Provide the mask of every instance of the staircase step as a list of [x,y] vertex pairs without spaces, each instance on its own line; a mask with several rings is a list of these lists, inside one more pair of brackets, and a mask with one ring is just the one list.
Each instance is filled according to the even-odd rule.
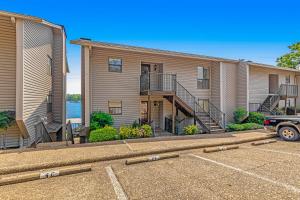
[[218,125],[214,125],[212,126],[208,126],[212,129],[219,129],[221,127]]
[[209,131],[212,133],[224,133],[226,131],[223,129],[214,129]]

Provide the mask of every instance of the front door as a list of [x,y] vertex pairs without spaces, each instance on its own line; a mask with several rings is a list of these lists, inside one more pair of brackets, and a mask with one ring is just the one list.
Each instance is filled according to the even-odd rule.
[[150,72],[150,64],[142,64],[141,67],[141,75],[149,74]]
[[278,74],[269,74],[269,94],[274,94],[278,91],[279,85],[279,79]]
[[150,85],[150,65],[148,64],[142,64],[141,67],[141,91],[147,91],[149,89]]

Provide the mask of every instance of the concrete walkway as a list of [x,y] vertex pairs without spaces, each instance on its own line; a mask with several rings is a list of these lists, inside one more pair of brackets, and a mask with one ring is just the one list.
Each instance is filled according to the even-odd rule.
[[148,142],[136,143],[129,143],[100,146],[93,146],[74,148],[53,149],[38,151],[19,152],[0,154],[0,174],[9,173],[9,169],[15,169],[17,173],[19,169],[23,171],[29,170],[40,169],[33,166],[40,165],[40,168],[45,168],[56,167],[65,165],[80,164],[82,160],[87,162],[86,163],[98,161],[112,160],[122,158],[137,156],[141,154],[158,153],[165,151],[173,151],[172,149],[180,148],[183,150],[192,146],[192,150],[196,146],[197,149],[199,145],[220,145],[220,143],[233,142],[248,139],[258,139],[264,136],[270,135],[269,133],[255,132],[251,132],[249,133],[233,134],[232,137],[202,139],[180,140]]

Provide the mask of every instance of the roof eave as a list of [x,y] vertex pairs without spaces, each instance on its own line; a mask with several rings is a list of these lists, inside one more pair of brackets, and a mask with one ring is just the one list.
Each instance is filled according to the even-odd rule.
[[180,57],[188,58],[205,60],[230,63],[235,63],[244,62],[251,66],[263,67],[265,68],[283,70],[287,71],[291,71],[300,73],[300,70],[288,68],[278,67],[276,66],[259,63],[245,61],[239,60],[228,59],[213,57],[197,55],[185,53],[176,52],[160,50],[156,49],[151,49],[140,47],[136,47],[124,45],[124,46],[117,44],[113,44],[105,45],[106,43],[101,42],[97,42],[86,40],[79,39],[77,40],[71,40],[70,43],[73,44],[84,46],[92,47],[96,47],[109,49],[122,50],[135,52],[146,53],[161,55]]
[[26,15],[10,12],[5,11],[1,10],[0,11],[0,15],[10,17],[14,17],[20,19],[34,21],[34,22],[43,24],[57,29],[61,29],[62,31],[63,27],[63,26],[52,23],[41,18],[36,17],[32,16]]
[[110,49],[118,50],[122,50],[134,52],[145,53],[161,55],[169,56],[180,57],[188,58],[206,60],[213,61],[226,62],[233,63],[237,63],[240,61],[236,60],[226,59],[210,57],[208,56],[195,55],[186,53],[176,52],[169,51],[163,50],[153,49],[149,49],[141,47],[135,47],[138,48],[142,48],[140,49],[132,49],[123,47],[116,44],[117,45],[106,46],[100,43],[95,42],[91,41],[83,40],[71,40],[70,43],[73,44],[84,46],[92,47],[96,47]]

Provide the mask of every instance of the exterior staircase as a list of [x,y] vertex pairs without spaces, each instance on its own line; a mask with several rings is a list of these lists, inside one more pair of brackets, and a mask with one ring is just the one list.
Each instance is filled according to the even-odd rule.
[[204,132],[209,133],[225,132],[225,114],[219,110],[216,106],[209,102],[208,108],[206,109],[199,105],[198,99],[194,96],[184,87],[177,81],[176,76],[177,75],[171,74],[154,73],[147,74],[141,75],[140,82],[141,80],[141,95],[151,95],[162,94],[165,99],[172,103],[174,99],[176,108],[189,117],[194,117],[194,123],[198,122]]
[[278,109],[278,107],[280,100],[288,100],[286,99],[292,97],[294,98],[298,96],[298,86],[296,85],[281,84],[278,90],[273,94],[268,95],[261,105],[259,107],[257,111],[265,114],[272,115],[280,115],[284,114],[283,112]]
[[207,113],[203,112],[204,113],[198,113],[197,116],[200,121],[207,127],[208,127],[210,133],[218,133],[225,132],[225,130],[222,125],[221,125],[217,122]]

